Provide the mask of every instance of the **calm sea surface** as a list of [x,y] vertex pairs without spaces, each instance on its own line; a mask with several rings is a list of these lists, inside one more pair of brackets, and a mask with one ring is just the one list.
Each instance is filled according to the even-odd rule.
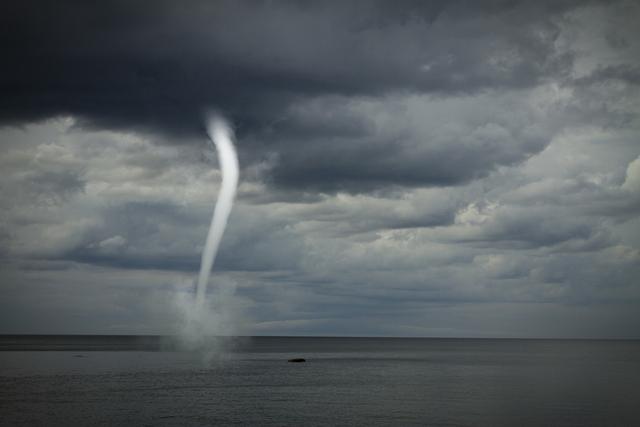
[[[6,337],[0,337],[0,424],[12,426],[31,425],[283,425],[296,426],[327,425],[574,426],[640,426],[640,341],[487,340],[461,339],[300,338],[266,337],[239,340],[222,356],[206,362],[206,354],[172,351],[169,344],[156,338],[102,337]],[[287,363],[293,357],[306,357],[307,363]]]

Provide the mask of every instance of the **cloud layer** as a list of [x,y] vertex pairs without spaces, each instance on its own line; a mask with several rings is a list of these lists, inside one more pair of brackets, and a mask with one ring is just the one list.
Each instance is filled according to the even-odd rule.
[[242,182],[211,280],[235,287],[248,333],[277,334],[482,336],[637,336],[640,268],[640,96],[640,35],[635,24],[640,12],[635,2],[408,2],[392,8],[385,2],[351,2],[336,4],[192,2],[187,6],[161,1],[152,10],[122,1],[93,6],[77,3],[12,5],[0,20],[9,35],[0,41],[5,57],[0,104],[1,186],[0,248],[2,332],[170,333],[174,319],[159,309],[172,293],[191,291],[220,177],[215,155],[206,144],[202,121],[203,109],[217,106],[236,122]]

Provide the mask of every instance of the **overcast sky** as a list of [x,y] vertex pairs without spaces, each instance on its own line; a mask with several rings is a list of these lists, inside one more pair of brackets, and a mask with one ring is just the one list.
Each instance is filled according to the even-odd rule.
[[220,179],[216,154],[203,129],[203,111],[215,107],[233,121],[242,171],[238,195],[210,282],[212,288],[235,294],[226,307],[238,326],[234,333],[261,335],[351,335],[492,337],[640,337],[640,3],[633,1],[357,1],[335,2],[239,1],[140,2],[28,1],[3,6],[0,15],[0,333],[172,333],[176,321],[170,301],[192,291]]

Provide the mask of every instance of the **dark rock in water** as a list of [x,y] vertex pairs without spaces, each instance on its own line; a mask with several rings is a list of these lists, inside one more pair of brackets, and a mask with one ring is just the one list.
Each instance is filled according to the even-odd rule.
[[294,359],[289,359],[288,362],[295,363],[307,362],[306,361],[304,358],[292,358]]

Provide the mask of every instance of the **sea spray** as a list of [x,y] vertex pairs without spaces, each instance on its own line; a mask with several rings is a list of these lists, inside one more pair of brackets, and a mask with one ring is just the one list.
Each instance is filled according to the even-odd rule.
[[203,361],[207,363],[215,359],[220,359],[231,344],[237,340],[233,337],[243,328],[244,319],[239,314],[241,310],[241,302],[235,295],[235,281],[225,277],[216,277],[215,284],[205,298],[205,302],[201,304],[196,302],[192,292],[188,292],[185,284],[182,292],[177,292],[174,297],[172,306],[177,320],[178,334],[173,343],[178,345],[179,349],[196,352],[202,356]]

